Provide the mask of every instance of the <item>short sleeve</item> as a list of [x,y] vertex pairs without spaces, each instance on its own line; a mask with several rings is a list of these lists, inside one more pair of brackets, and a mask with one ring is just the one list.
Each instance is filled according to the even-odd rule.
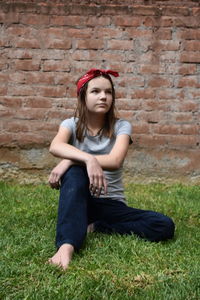
[[61,122],[60,126],[66,128],[70,130],[72,134],[75,130],[75,125],[76,127],[75,120],[74,118],[68,118],[70,119],[65,119],[65,120]]
[[116,136],[123,134],[127,134],[127,135],[131,136],[132,132],[132,127],[130,123],[130,122],[127,121],[122,119],[119,119],[116,123],[115,128],[115,132]]

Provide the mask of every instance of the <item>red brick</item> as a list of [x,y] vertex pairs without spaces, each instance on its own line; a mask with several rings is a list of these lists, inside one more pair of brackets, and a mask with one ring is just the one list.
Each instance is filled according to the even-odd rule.
[[120,113],[120,118],[123,118],[131,122],[132,121],[133,113],[132,111],[121,110]]
[[114,62],[112,63],[107,63],[107,68],[110,69],[117,71],[121,74],[126,73],[124,74],[131,73],[132,75],[133,69],[133,68],[131,64],[125,63],[120,63]]
[[19,14],[15,12],[10,11],[6,13],[0,12],[0,23],[8,24],[13,23],[19,23]]
[[165,67],[163,65],[157,64],[158,65],[152,64],[141,64],[139,67],[139,72],[143,74],[164,74],[165,72]]
[[7,52],[7,57],[13,59],[31,59],[34,55],[34,54],[33,50],[21,49],[14,50],[16,49],[8,49]]
[[97,17],[95,16],[91,16],[87,17],[85,21],[83,19],[83,25],[92,26],[94,27],[99,26],[109,26],[111,23],[111,17],[109,16],[105,16],[101,15]]
[[178,35],[177,33],[177,37],[178,39],[189,40],[199,40],[200,38],[200,31],[197,27],[197,29],[185,29],[181,31],[179,31]]
[[71,49],[72,45],[71,40],[65,39],[64,40],[58,39],[51,39],[53,38],[46,40],[45,45],[46,48],[55,49]]
[[11,108],[20,108],[22,104],[22,99],[17,97],[4,96],[0,96],[0,103],[4,106],[8,108],[8,107]]
[[177,112],[175,113],[174,114],[174,121],[178,123],[193,123],[194,119],[193,116],[191,112],[184,112],[186,113],[182,112]]
[[132,13],[135,15],[146,16],[153,15],[153,16],[158,14],[159,9],[157,7],[153,7],[149,5],[150,6],[144,5],[135,5],[132,9]]
[[0,82],[4,82],[2,83],[8,82],[9,76],[10,75],[6,72],[7,73],[0,73]]
[[10,85],[8,89],[9,95],[16,96],[32,96],[37,94],[37,89],[36,91],[35,87],[29,86],[27,85],[20,84],[16,85],[12,85],[12,86]]
[[18,121],[14,120],[9,120],[9,122],[5,122],[4,125],[4,129],[8,131],[9,132],[13,133],[18,132],[26,132],[30,130],[31,130],[30,126],[31,125],[25,122],[22,122],[22,120]]
[[17,38],[17,40],[13,42],[15,47],[18,48],[40,48],[40,44],[38,40],[37,39],[23,38]]
[[142,17],[144,18],[140,17],[140,18],[142,22],[142,24],[146,27],[152,27],[156,26],[158,22],[157,21],[156,17],[153,17],[150,16],[146,17]]
[[68,118],[72,117],[74,115],[74,111],[73,109],[63,110],[64,109],[60,110],[56,109],[58,110],[48,110],[47,114],[47,118],[50,120],[55,119],[60,120],[60,122],[65,119]]
[[192,101],[186,100],[188,101],[184,101],[180,103],[180,111],[191,112],[198,112],[200,107],[199,103],[195,102],[196,101]]
[[174,23],[175,26],[178,27],[194,27],[194,28],[199,26],[200,24],[199,19],[192,16],[186,17],[183,16],[175,18]]
[[148,134],[136,135],[136,137],[133,133],[133,140],[137,139],[137,146],[144,148],[153,148],[166,145],[166,139],[165,135],[146,135]]
[[28,131],[25,135],[25,133],[17,133],[15,137],[15,144],[19,146],[21,148],[27,148],[27,147],[31,148],[35,145],[40,146],[48,146],[50,141],[49,140],[49,135],[41,135],[37,133],[39,132],[34,132],[28,133]]
[[102,57],[103,60],[110,61],[123,61],[124,59],[124,54],[122,53],[113,53],[113,51],[110,52],[108,51],[104,52],[103,52],[101,57]]
[[119,82],[119,86],[128,88],[128,87],[132,89],[133,88],[137,86],[137,87],[140,86],[140,87],[144,86],[144,78],[140,76],[132,76],[129,78],[127,77],[123,79],[123,77]]
[[53,25],[58,25],[60,26],[67,25],[69,26],[73,24],[73,26],[77,26],[84,25],[86,20],[86,17],[78,16],[71,16],[67,15],[65,16],[53,15],[52,17],[51,15],[50,23]]
[[197,68],[195,64],[182,64],[178,71],[179,74],[184,75],[192,75],[196,73],[197,72]]
[[76,48],[79,49],[103,49],[104,47],[104,42],[103,40],[95,39],[86,39],[82,40],[77,40],[76,43]]
[[184,50],[191,51],[200,51],[200,41],[186,41],[184,46]]
[[18,83],[22,84],[26,83],[26,79],[29,74],[26,73],[28,72],[24,72],[21,71],[17,72],[12,72],[12,74],[9,74],[9,81],[13,83]]
[[70,65],[68,61],[58,60],[46,60],[43,64],[43,71],[46,72],[55,71],[53,72],[58,71],[66,71],[66,72],[70,71]]
[[154,124],[158,123],[163,120],[164,116],[163,112],[159,111],[141,111],[139,112],[138,112],[136,116],[137,120],[139,120],[144,121],[148,123]]
[[40,67],[40,62],[34,62],[36,61],[25,59],[27,60],[15,60],[15,68],[16,70],[31,71],[39,71]]
[[132,39],[138,38],[145,39],[151,39],[153,34],[152,31],[153,30],[147,29],[137,29],[133,27],[134,28],[130,27],[126,27],[128,28],[125,28],[124,33],[125,36]]
[[185,76],[179,80],[178,85],[177,83],[177,87],[181,88],[186,87],[197,87],[199,86],[200,88],[200,84],[198,83],[199,79],[198,76],[194,76],[190,75],[192,76]]
[[60,121],[59,123],[59,120],[56,125],[56,122],[52,123],[54,124],[50,123],[44,123],[44,122],[35,124],[34,127],[36,131],[46,131],[48,136],[49,134],[49,132],[53,132],[55,136],[58,130]]
[[152,36],[153,37],[156,39],[165,40],[171,40],[172,38],[172,29],[164,28],[160,27],[162,28],[160,28],[155,31],[154,32]]
[[136,134],[148,134],[150,131],[149,124],[148,124],[144,122],[139,122],[135,124],[134,123],[133,129],[133,133]]
[[66,93],[66,87],[64,86],[42,86],[44,87],[39,87],[37,88],[39,96],[40,95],[46,97],[50,97],[50,98],[54,97],[57,98],[61,97],[65,97]]
[[165,124],[158,124],[153,127],[153,132],[157,134],[175,135],[177,135],[181,133],[181,126],[179,125],[169,124],[171,125]]
[[166,51],[164,52],[165,51],[161,52],[159,59],[160,59],[160,62],[165,63],[175,63],[176,61],[176,54],[175,56],[173,51]]
[[112,18],[113,23],[117,26],[125,26],[136,27],[140,26],[142,21],[141,17],[124,16],[116,16]]
[[108,38],[115,37],[117,39],[123,38],[127,38],[130,36],[126,35],[126,32],[122,30],[124,29],[120,27],[114,28],[109,28],[105,27],[105,28],[102,29],[104,30],[100,30],[97,28],[93,35],[94,35],[94,38],[98,38],[102,39],[107,37]]
[[71,26],[73,23],[73,26],[91,26],[96,27],[94,26],[101,25],[106,26],[110,25],[110,17],[106,16],[95,17],[93,16],[88,17],[84,16],[58,16],[54,15],[56,16],[51,16],[51,21],[49,22],[53,25],[66,26]]
[[22,24],[33,25],[39,26],[40,25],[48,25],[49,23],[49,19],[50,19],[49,15],[34,14],[30,14],[26,13],[27,14],[21,14],[20,17],[20,21]]
[[31,108],[51,108],[52,106],[52,100],[46,98],[38,97],[31,97],[27,98],[24,104],[24,107]]
[[107,43],[108,49],[117,50],[132,50],[133,48],[133,41],[127,40],[116,40],[112,39],[114,40],[109,40]]
[[196,7],[194,7],[193,9],[192,7],[192,12],[193,16],[200,16],[200,8]]
[[14,145],[13,138],[13,134],[11,133],[5,132],[7,133],[0,133],[0,146],[2,147],[6,147],[4,146],[8,147]]
[[9,41],[8,35],[7,37],[3,36],[1,36],[0,39],[0,47],[9,47],[10,43],[10,39]]
[[183,149],[185,147],[190,149],[196,147],[197,143],[199,143],[199,137],[195,136],[185,135],[177,135],[175,136],[168,136],[167,141],[169,146],[172,147],[181,148]]
[[22,75],[24,75],[24,82],[29,85],[36,84],[51,84],[49,85],[55,84],[55,80],[56,76],[54,73],[48,72],[23,72],[26,73]]
[[17,36],[21,36],[30,35],[30,34],[32,30],[29,28],[20,26],[19,24],[15,25],[17,24],[12,24],[7,28],[6,29],[6,33],[10,36],[16,37]]
[[[55,60],[55,62],[58,60],[64,60],[65,58],[66,51],[62,49],[48,49],[48,51],[40,51],[39,53],[39,57],[44,60]],[[38,53],[34,54],[37,55],[37,54]]]
[[194,125],[196,124],[189,125],[191,124],[187,124],[185,125],[181,125],[181,134],[188,135],[199,135],[200,133],[200,125]]
[[171,87],[172,83],[171,84],[171,79],[169,79],[165,77],[151,77],[151,78],[148,83],[148,86],[151,87],[161,87],[159,88],[166,87]]
[[192,89],[188,92],[188,96],[192,98],[190,99],[198,99],[199,101],[200,97],[200,89],[196,89],[192,90]]
[[13,109],[8,108],[1,106],[0,112],[0,116],[1,120],[6,119],[10,119],[15,117],[16,113],[17,112]]
[[151,89],[147,89],[147,88],[145,89],[136,90],[132,93],[132,97],[134,98],[143,99],[153,99],[155,96],[155,91]]
[[171,15],[178,16],[188,16],[190,13],[190,9],[186,7],[169,6],[167,7],[163,7],[162,10],[162,14],[168,16],[173,16]]
[[184,99],[184,91],[180,90],[181,89],[169,88],[171,89],[166,88],[165,89],[157,90],[156,93],[159,99]]
[[7,86],[1,85],[0,86],[0,95],[3,95],[1,96],[7,95]]
[[140,101],[137,99],[126,99],[117,97],[116,101],[116,105],[118,110],[141,110],[142,108],[142,101]]
[[48,39],[52,38],[53,39],[61,39],[61,40],[68,35],[66,35],[66,32],[63,27],[59,28],[55,27],[48,27],[50,28],[41,29],[40,27],[38,34],[39,37],[45,40]]
[[168,40],[166,41],[159,41],[161,42],[157,41],[152,43],[152,48],[154,51],[154,49],[158,51],[176,51],[180,49],[181,43],[178,41]]
[[91,37],[93,32],[92,28],[85,28],[81,29],[75,28],[66,28],[66,33],[67,37],[78,38],[89,38]]
[[15,119],[18,120],[31,120],[35,121],[39,120],[41,121],[45,119],[46,118],[47,110],[46,108],[28,108],[22,107],[19,111],[18,109],[16,113],[15,111]]

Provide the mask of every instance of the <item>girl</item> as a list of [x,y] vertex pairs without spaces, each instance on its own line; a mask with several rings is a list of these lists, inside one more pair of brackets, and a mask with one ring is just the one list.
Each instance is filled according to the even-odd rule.
[[74,118],[67,119],[62,122],[58,132],[51,144],[50,148],[50,152],[54,155],[63,159],[52,171],[49,178],[50,186],[57,189],[61,180],[56,239],[57,252],[48,262],[59,266],[63,269],[67,268],[72,258],[74,251],[80,249],[88,230],[106,233],[134,234],[147,240],[156,242],[172,238],[174,234],[174,223],[170,218],[159,213],[132,208],[126,205],[122,183],[122,167],[131,139],[131,124],[125,120],[117,119],[115,112],[115,92],[113,83],[110,75],[117,77],[119,73],[109,70],[92,69],[80,78],[77,84],[78,103]]

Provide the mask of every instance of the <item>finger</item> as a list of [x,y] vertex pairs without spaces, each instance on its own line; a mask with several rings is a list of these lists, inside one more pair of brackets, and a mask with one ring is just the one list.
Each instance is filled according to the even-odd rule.
[[104,196],[105,195],[107,194],[107,182],[104,176],[103,181]]

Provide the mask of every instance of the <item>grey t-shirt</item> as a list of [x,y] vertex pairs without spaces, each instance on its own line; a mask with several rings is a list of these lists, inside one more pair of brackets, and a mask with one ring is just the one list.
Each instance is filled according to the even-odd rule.
[[[107,137],[98,135],[94,136],[86,135],[83,142],[79,142],[76,137],[76,121],[78,120],[73,117],[63,121],[60,126],[67,128],[71,131],[71,135],[69,143],[70,144],[83,151],[91,154],[96,155],[109,154],[115,143],[117,135],[126,134],[131,136],[132,129],[131,124],[127,121],[122,119],[118,119],[115,124],[114,130],[115,136],[111,139]],[[106,177],[108,188],[107,194],[105,195],[101,193],[100,197],[106,198],[110,198],[115,199],[121,201],[125,201],[124,190],[122,180],[122,167],[118,168],[120,169],[110,171],[104,170],[105,177]]]

